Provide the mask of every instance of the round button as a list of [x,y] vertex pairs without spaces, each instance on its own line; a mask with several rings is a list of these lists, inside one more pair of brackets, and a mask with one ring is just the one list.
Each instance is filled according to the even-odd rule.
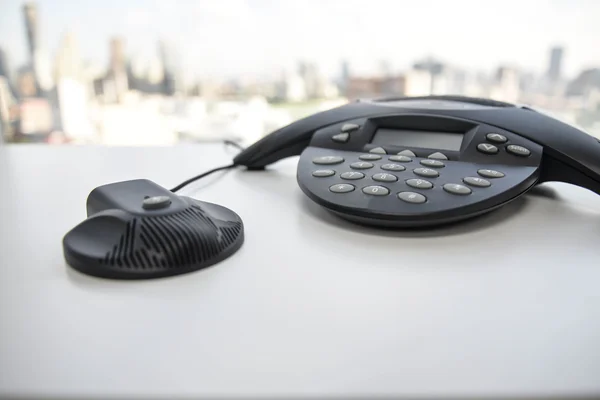
[[428,168],[417,168],[412,171],[417,175],[425,177],[437,177],[439,176],[439,172],[435,170]]
[[387,152],[381,147],[377,147],[370,150],[369,149],[369,153],[382,154],[387,154]]
[[355,187],[353,185],[349,184],[336,184],[331,186],[330,186],[329,190],[334,193],[346,193],[354,191]]
[[404,166],[397,164],[385,164],[380,167],[380,168],[384,170],[395,171],[404,171],[406,168]]
[[377,154],[364,154],[358,157],[360,158],[358,159],[366,161],[372,161],[379,160],[383,157]]
[[384,196],[389,194],[389,190],[385,187],[381,186],[368,186],[362,189],[363,193],[367,194],[368,195],[380,196]]
[[487,187],[491,186],[491,183],[487,180],[482,178],[476,177],[467,177],[463,179],[463,182],[471,186],[480,187]]
[[404,155],[392,155],[394,156],[390,156],[389,159],[390,161],[399,162],[411,162],[412,160],[412,158]]
[[368,169],[373,167],[374,166],[373,164],[368,162],[360,161],[361,162],[357,162],[350,164],[350,167],[354,169]]
[[317,177],[327,177],[331,176],[335,174],[335,171],[333,170],[324,169],[320,170],[317,170],[313,171],[312,176]]
[[441,161],[433,159],[424,159],[420,161],[420,164],[426,166],[434,168],[441,168],[445,167],[445,164]]
[[398,179],[395,175],[387,173],[380,173],[373,175],[372,179],[376,181],[385,182],[394,182],[398,180]]
[[426,180],[420,179],[408,179],[406,182],[407,185],[414,188],[423,189],[430,189],[433,187],[433,183],[430,182]]
[[497,154],[499,151],[497,147],[491,144],[486,143],[482,143],[477,145],[477,150],[483,153],[488,154]]
[[501,178],[505,176],[505,174],[501,172],[493,170],[487,169],[480,169],[476,172],[480,175],[484,177],[491,178]]
[[452,194],[461,195],[468,195],[472,193],[471,189],[463,185],[457,184],[449,183],[444,185],[443,184],[443,189],[447,192]]
[[417,204],[421,204],[426,202],[427,198],[423,195],[419,193],[411,192],[401,192],[397,195],[400,200],[401,200],[408,203]]
[[364,178],[365,176],[363,173],[354,171],[348,171],[350,172],[345,172],[340,175],[341,178],[347,180],[356,180]]
[[322,165],[330,165],[342,163],[344,160],[344,158],[337,156],[323,156],[321,157],[317,157],[313,159],[313,163],[315,164]]
[[448,157],[444,154],[440,152],[436,152],[431,154],[427,157],[430,159],[444,160],[448,160]]
[[406,149],[408,150],[404,150],[397,153],[397,155],[401,155],[411,157],[416,157],[415,153],[410,150]]
[[171,203],[171,199],[167,196],[155,196],[151,197],[148,197],[144,199],[142,204],[143,208],[149,210],[153,210],[160,209],[168,207]]
[[489,133],[486,135],[486,139],[491,142],[502,144],[502,143],[506,143],[508,140],[506,137],[506,136],[496,133]]
[[531,151],[528,149],[522,146],[516,145],[508,145],[506,148],[507,152],[514,155],[522,157],[526,157],[530,155]]

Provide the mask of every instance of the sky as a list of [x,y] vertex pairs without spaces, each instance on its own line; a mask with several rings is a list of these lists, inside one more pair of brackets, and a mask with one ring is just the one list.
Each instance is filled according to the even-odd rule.
[[[187,75],[198,77],[272,76],[302,60],[315,62],[326,74],[333,76],[339,73],[341,60],[348,60],[353,73],[367,75],[374,72],[382,60],[387,60],[394,71],[405,69],[418,59],[433,56],[453,65],[474,70],[491,71],[499,65],[508,65],[539,73],[546,71],[551,45],[565,46],[564,71],[570,77],[582,69],[600,65],[600,0],[409,0],[168,0],[38,0],[42,46],[54,55],[64,34],[70,31],[77,37],[84,59],[103,66],[107,63],[109,37],[124,36],[128,56],[145,60],[156,57],[157,40],[161,39],[174,44]],[[8,53],[10,66],[15,68],[27,61],[25,31],[21,7],[24,2],[17,0],[0,0],[0,46]]]

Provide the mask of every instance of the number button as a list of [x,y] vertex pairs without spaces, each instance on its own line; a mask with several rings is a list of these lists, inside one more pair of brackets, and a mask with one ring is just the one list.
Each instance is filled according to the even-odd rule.
[[491,183],[487,180],[482,178],[476,177],[467,177],[463,179],[463,182],[471,186],[480,187],[487,187],[491,186]]
[[397,164],[385,164],[380,167],[380,168],[384,170],[395,171],[404,171],[406,168],[404,166]]
[[349,171],[351,172],[345,172],[340,175],[341,178],[347,180],[356,180],[364,178],[365,176],[363,173],[354,171]]
[[387,173],[379,173],[372,176],[373,180],[383,182],[394,182],[398,180],[398,179],[395,175]]
[[320,170],[317,170],[313,171],[312,176],[317,177],[327,177],[331,176],[335,174],[335,171],[333,170],[324,169]]
[[480,169],[476,172],[478,172],[478,174],[484,177],[491,178],[501,178],[505,176],[505,174],[501,172],[493,170],[487,169]]
[[420,164],[426,166],[434,168],[441,168],[445,167],[445,164],[441,161],[433,159],[424,159],[420,161]]
[[448,184],[443,185],[443,189],[447,192],[452,194],[461,195],[468,195],[472,193],[471,189],[463,185],[450,183]]
[[381,196],[385,196],[389,194],[389,190],[386,188],[382,186],[368,186],[362,189],[363,193],[368,194],[366,195]]
[[350,184],[336,184],[329,187],[330,191],[334,193],[346,193],[351,192],[355,190],[354,186]]
[[417,168],[412,171],[417,175],[425,177],[437,177],[439,176],[439,172],[435,170],[428,168]]
[[423,189],[430,189],[433,187],[433,183],[430,182],[426,180],[420,179],[408,179],[406,182],[407,185],[414,188]]
[[366,161],[372,161],[379,160],[383,157],[377,154],[364,154],[358,157],[360,158],[358,159]]
[[390,156],[389,159],[390,161],[399,162],[411,162],[412,160],[413,159],[409,157],[404,155],[392,155],[394,156]]
[[368,169],[373,167],[374,166],[373,164],[368,162],[360,161],[361,162],[357,162],[350,164],[350,167],[354,169]]
[[317,157],[313,159],[313,163],[315,164],[322,165],[330,165],[342,163],[344,160],[344,158],[337,156],[323,156],[321,157]]

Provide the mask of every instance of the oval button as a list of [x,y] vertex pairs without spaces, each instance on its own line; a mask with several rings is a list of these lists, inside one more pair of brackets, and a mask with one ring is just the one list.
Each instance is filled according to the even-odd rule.
[[487,180],[482,178],[476,177],[467,177],[463,179],[463,182],[472,186],[479,187],[487,187],[491,186],[491,183]]
[[401,192],[397,195],[400,200],[401,200],[408,203],[417,204],[421,204],[426,202],[427,198],[423,195],[419,193],[411,192]]
[[317,170],[313,171],[312,176],[317,177],[327,177],[331,176],[335,174],[335,170],[323,169],[321,170]]
[[389,194],[389,190],[385,187],[381,186],[368,186],[362,189],[363,193],[367,194],[368,195],[380,196],[384,196]]
[[437,177],[439,176],[439,172],[435,170],[428,168],[417,168],[412,171],[417,175],[425,177]]
[[336,184],[329,187],[330,191],[334,193],[345,193],[352,192],[355,188],[353,185],[349,184]]
[[395,175],[387,173],[379,173],[372,176],[373,180],[383,182],[394,182],[398,180],[398,179]]

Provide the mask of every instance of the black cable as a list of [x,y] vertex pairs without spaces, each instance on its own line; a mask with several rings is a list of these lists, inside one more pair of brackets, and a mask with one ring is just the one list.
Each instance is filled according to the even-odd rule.
[[169,190],[172,192],[176,192],[180,190],[191,183],[209,175],[215,172],[219,171],[233,168],[237,166],[236,164],[232,164],[224,166],[218,167],[191,178],[183,182],[171,189]]
[[[233,168],[237,166],[236,164],[225,165],[227,166],[218,167],[191,178],[181,183],[170,190],[172,192],[176,192],[180,190],[191,183],[194,182],[211,174],[219,171]],[[246,149],[238,143],[234,141],[230,140],[223,140],[224,144],[233,146],[237,148],[242,151]]]
[[227,145],[229,145],[235,147],[241,151],[245,150],[245,148],[238,143],[232,140],[224,140],[224,144]]

